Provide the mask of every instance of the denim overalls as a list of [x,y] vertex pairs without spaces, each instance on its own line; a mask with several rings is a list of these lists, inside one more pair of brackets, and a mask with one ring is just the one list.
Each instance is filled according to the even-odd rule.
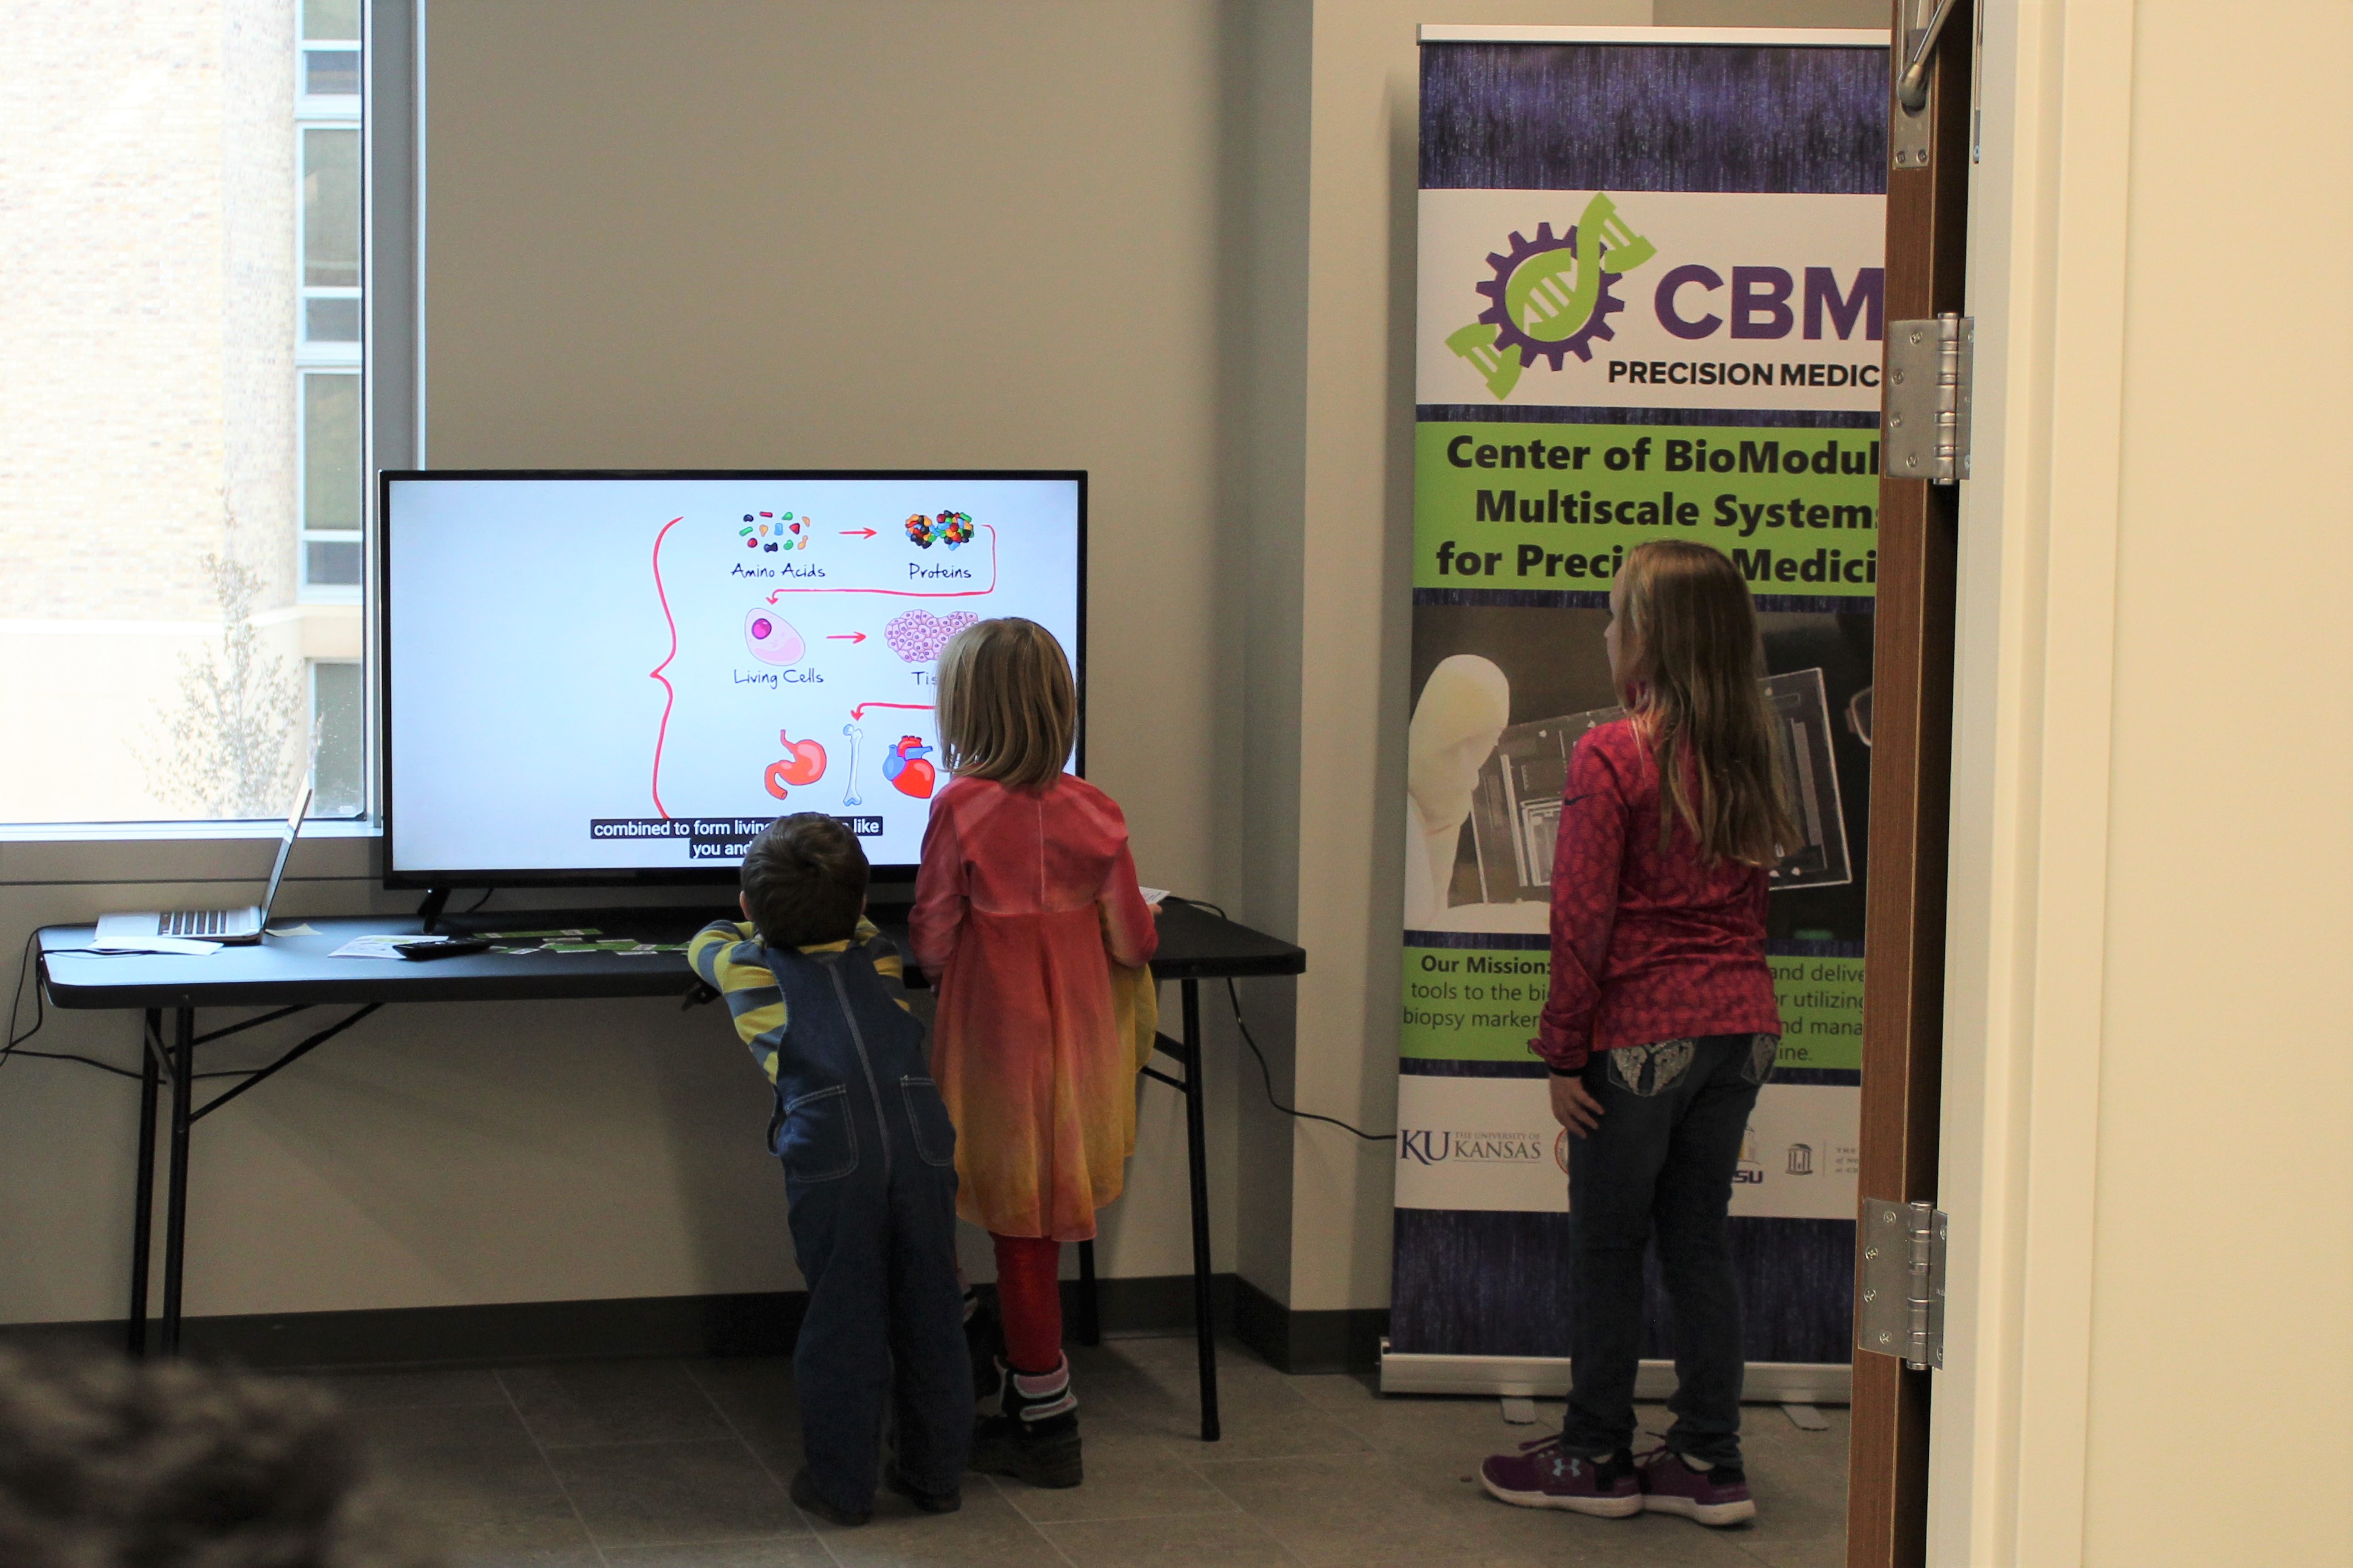
[[973,1425],[972,1384],[955,1255],[955,1131],[923,1055],[924,1028],[899,1005],[861,946],[834,952],[764,952],[786,1005],[788,1023],[777,1062],[770,1146],[784,1164],[796,1258],[810,1293],[794,1358],[807,1464],[821,1495],[847,1511],[865,1511],[875,1492],[884,1399],[893,1397],[896,1461],[908,1480],[925,1493],[949,1493],[961,1483]]

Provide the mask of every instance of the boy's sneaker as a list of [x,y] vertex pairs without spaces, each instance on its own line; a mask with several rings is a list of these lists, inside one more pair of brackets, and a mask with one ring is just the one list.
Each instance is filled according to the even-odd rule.
[[1482,1464],[1481,1483],[1490,1495],[1514,1506],[1567,1510],[1598,1517],[1622,1518],[1641,1512],[1645,1502],[1630,1454],[1624,1449],[1601,1460],[1563,1454],[1556,1435],[1523,1445],[1519,1454],[1492,1456]]
[[1704,1470],[1695,1469],[1680,1456],[1662,1447],[1640,1457],[1635,1462],[1640,1474],[1642,1507],[1647,1510],[1678,1514],[1710,1527],[1724,1527],[1754,1520],[1757,1511],[1740,1466],[1715,1466]]
[[885,1468],[884,1484],[893,1492],[905,1499],[920,1511],[930,1514],[948,1514],[961,1510],[961,1489],[954,1488],[940,1493],[924,1492],[914,1487],[894,1460]]
[[791,1500],[802,1510],[829,1523],[849,1528],[862,1526],[870,1522],[871,1511],[853,1511],[841,1509],[826,1500],[818,1489],[810,1470],[805,1465],[795,1474],[790,1486]]
[[969,1468],[983,1473],[1009,1476],[1041,1489],[1078,1487],[1083,1480],[1082,1455],[1066,1355],[1051,1373],[1026,1374],[997,1363],[1002,1387],[997,1414],[984,1416],[976,1423]]

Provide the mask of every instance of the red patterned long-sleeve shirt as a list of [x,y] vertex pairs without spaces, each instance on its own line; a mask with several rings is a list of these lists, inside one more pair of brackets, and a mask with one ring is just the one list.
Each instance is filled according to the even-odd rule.
[[1598,727],[1580,739],[1570,759],[1551,886],[1549,994],[1531,1049],[1557,1072],[1579,1070],[1592,1052],[1690,1037],[1740,1033],[1778,1033],[1782,1026],[1771,973],[1765,960],[1767,874],[1762,868],[1703,857],[1688,827],[1678,819],[1662,847],[1659,827],[1664,804],[1656,761],[1630,718]]

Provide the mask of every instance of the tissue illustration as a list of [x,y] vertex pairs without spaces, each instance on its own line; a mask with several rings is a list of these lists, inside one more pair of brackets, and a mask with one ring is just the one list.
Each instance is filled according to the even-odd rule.
[[935,659],[947,640],[957,632],[976,623],[979,617],[972,612],[959,611],[939,616],[927,610],[911,610],[891,619],[885,626],[885,637],[894,653],[907,663],[923,663]]

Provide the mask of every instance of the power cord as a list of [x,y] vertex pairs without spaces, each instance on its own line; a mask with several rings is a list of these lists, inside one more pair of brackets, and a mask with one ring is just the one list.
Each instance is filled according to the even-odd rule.
[[[137,1081],[142,1073],[74,1053],[26,1049],[25,1043],[38,1035],[46,1023],[45,999],[39,987],[35,985],[36,1016],[31,1026],[19,1033],[16,1028],[24,992],[38,938],[37,930],[27,937],[12,997],[5,1047],[0,1048],[0,1069],[19,1055],[31,1058],[71,1061]],[[56,949],[59,952],[91,952],[95,949]]]
[[[1398,1134],[1372,1134],[1337,1118],[1283,1105],[1275,1093],[1270,1064],[1249,1026],[1240,1006],[1237,984],[1230,976],[1224,981],[1235,1023],[1241,1037],[1260,1066],[1267,1100],[1276,1110],[1288,1117],[1332,1124],[1367,1142],[1394,1142]],[[1222,907],[1201,899],[1184,899],[1186,902],[1216,913],[1221,919],[1232,919]]]
[[[0,1068],[5,1068],[15,1057],[76,1063],[137,1082],[142,1079],[142,1072],[79,1054],[26,1048],[25,1043],[38,1035],[46,1024],[45,998],[39,986],[35,984],[36,1017],[31,1026],[18,1034],[16,1027],[38,934],[37,930],[27,940],[14,988],[5,1044],[0,1047]],[[194,1079],[247,1077],[257,1068],[207,1070],[191,1075]],[[258,1024],[270,1022],[300,1008],[289,1008],[221,1030],[218,1034],[236,1033]],[[95,948],[63,948],[48,950],[51,954],[74,953],[100,953],[108,951]],[[146,1048],[149,1037],[142,1023],[142,1048]]]

